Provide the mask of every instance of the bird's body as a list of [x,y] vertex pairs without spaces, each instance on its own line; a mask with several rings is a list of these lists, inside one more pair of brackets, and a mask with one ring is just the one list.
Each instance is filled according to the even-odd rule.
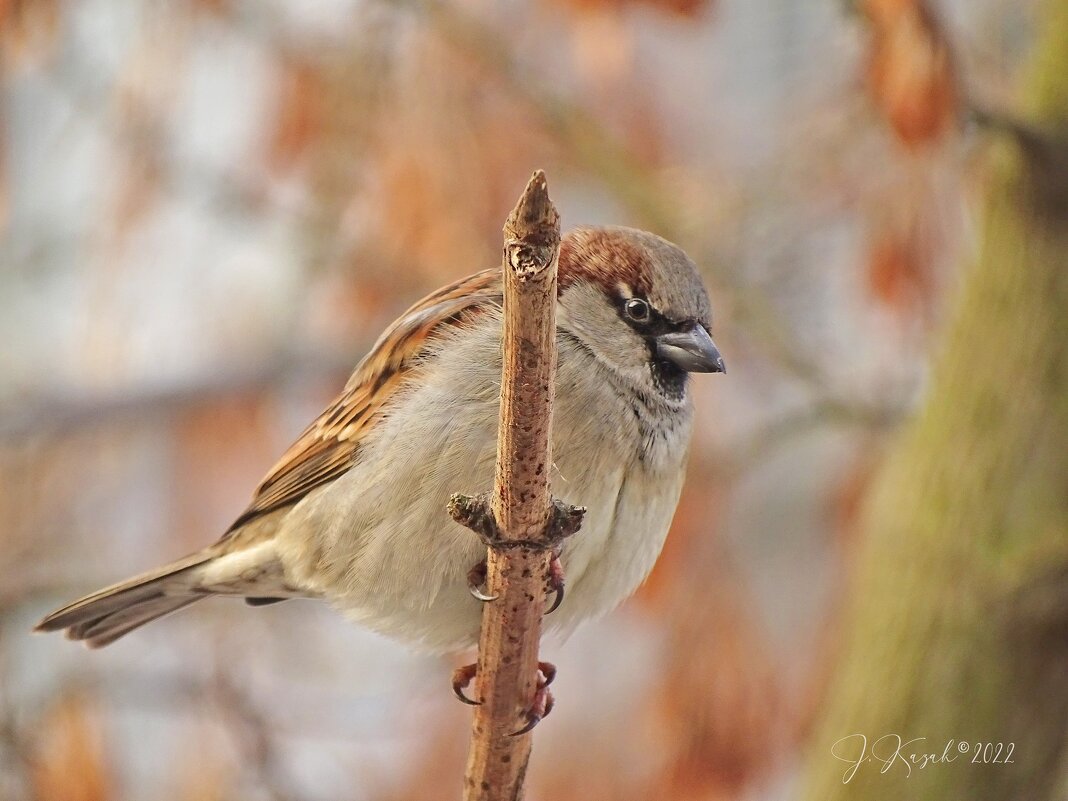
[[[340,397],[307,429],[260,486],[250,507],[219,542],[179,563],[88,597],[44,619],[41,629],[60,629],[93,646],[104,645],[140,625],[210,594],[244,596],[254,603],[296,597],[324,599],[370,629],[435,650],[459,649],[477,641],[481,606],[467,591],[467,572],[485,556],[485,547],[471,532],[452,521],[444,509],[452,492],[477,493],[493,486],[501,369],[500,275],[489,270],[449,286],[421,301],[390,327],[356,371]],[[552,493],[561,500],[588,508],[580,533],[565,543],[561,559],[568,582],[567,600],[546,624],[567,631],[583,620],[607,612],[631,594],[650,571],[662,547],[681,490],[693,415],[685,386],[687,369],[722,370],[722,365],[676,368],[696,351],[680,337],[698,327],[707,339],[707,300],[691,261],[660,238],[627,229],[584,229],[569,236],[561,255],[557,340],[559,353],[554,412]],[[661,318],[623,322],[617,306],[640,294]],[[664,290],[651,279],[661,257],[688,280]]]
[[[499,316],[495,312],[477,337],[469,337],[461,347],[435,356],[447,363],[433,373],[442,380],[421,382],[397,402],[401,408],[428,410],[439,407],[440,414],[419,415],[416,426],[396,421],[413,419],[403,412],[387,420],[368,442],[368,461],[311,495],[287,515],[274,539],[294,582],[326,597],[356,619],[381,632],[442,649],[470,645],[477,640],[481,604],[465,591],[467,571],[485,556],[485,546],[468,530],[452,522],[444,510],[451,493],[487,490],[493,483],[499,401],[495,391],[501,375]],[[568,600],[546,623],[566,625],[578,622],[571,610],[583,609],[584,616],[608,611],[632,591],[652,567],[671,519],[681,485],[691,417],[688,412],[651,437],[647,453],[600,437],[591,416],[602,416],[637,433],[638,420],[629,406],[609,393],[609,379],[590,356],[561,336],[558,386],[570,387],[555,408],[553,491],[557,497],[588,509],[581,533],[568,541],[561,558],[568,581]],[[404,514],[381,514],[400,505]]]

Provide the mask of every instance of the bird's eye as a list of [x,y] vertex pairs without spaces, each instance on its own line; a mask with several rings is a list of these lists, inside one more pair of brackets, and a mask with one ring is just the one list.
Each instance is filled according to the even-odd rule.
[[644,300],[640,298],[631,298],[624,303],[624,310],[627,316],[632,320],[638,322],[647,322],[650,318],[651,312],[649,304]]

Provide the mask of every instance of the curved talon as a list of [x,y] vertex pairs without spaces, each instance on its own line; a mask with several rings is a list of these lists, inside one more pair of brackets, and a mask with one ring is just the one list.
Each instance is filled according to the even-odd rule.
[[533,702],[530,708],[526,711],[525,716],[527,723],[520,729],[511,733],[510,737],[519,736],[530,731],[552,711],[555,702],[552,694],[548,689],[549,685],[553,682],[557,674],[557,669],[553,663],[538,661],[538,669],[541,675],[537,682],[537,686]]
[[552,604],[544,614],[547,615],[555,611],[561,604],[564,598],[564,590],[565,586],[564,573],[558,550],[554,550],[548,565],[547,584],[548,590],[556,593],[555,597]]
[[462,688],[453,687],[453,690],[456,697],[462,702],[468,705],[477,706],[482,705],[481,701],[474,700],[470,698],[464,693]]
[[479,601],[486,602],[494,601],[498,599],[499,595],[489,595],[482,592],[477,585],[469,585],[468,589],[470,594]]
[[[526,713],[527,723],[520,729],[507,735],[510,737],[520,736],[529,732],[552,711],[554,704],[554,699],[551,693],[543,687],[539,692],[541,699],[541,709],[533,708]],[[538,706],[537,699],[534,707]]]
[[486,602],[497,600],[499,596],[486,594],[479,588],[486,582],[487,576],[487,562],[483,560],[470,569],[467,575],[468,589],[470,594],[479,601]]
[[541,673],[543,678],[539,683],[539,688],[545,689],[555,680],[557,673],[557,669],[555,665],[548,662],[538,661],[538,669]]
[[552,613],[558,609],[562,602],[564,597],[564,588],[562,584],[559,586],[554,588],[556,593],[553,602],[545,612],[544,614],[547,615]]
[[520,729],[511,733],[506,736],[513,737],[520,736],[529,732],[540,722],[541,718],[532,714],[528,714],[528,723]]
[[482,701],[477,701],[470,698],[464,693],[464,689],[470,684],[477,672],[477,664],[470,664],[458,668],[453,672],[452,681],[452,688],[455,695],[460,701],[466,704],[474,706],[481,705]]

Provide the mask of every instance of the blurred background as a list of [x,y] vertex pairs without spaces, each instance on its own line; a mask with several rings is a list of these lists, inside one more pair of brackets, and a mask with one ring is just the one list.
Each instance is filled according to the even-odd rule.
[[714,333],[731,373],[694,382],[698,422],[684,496],[662,559],[639,595],[614,614],[543,650],[559,666],[556,712],[538,728],[527,796],[533,799],[794,799],[804,791],[807,760],[834,762],[812,739],[842,657],[873,479],[926,398],[933,361],[979,250],[992,135],[974,107],[1016,109],[1048,4],[1024,0],[315,0],[174,0],[170,2],[0,0],[0,800],[33,801],[313,801],[458,797],[470,715],[449,693],[451,661],[414,654],[303,601],[258,609],[219,599],[144,629],[99,653],[28,632],[39,617],[62,602],[208,544],[227,528],[273,461],[337,390],[383,326],[427,290],[498,262],[503,221],[534,167],[544,168],[565,224],[630,224],[679,242],[704,269],[716,311]]

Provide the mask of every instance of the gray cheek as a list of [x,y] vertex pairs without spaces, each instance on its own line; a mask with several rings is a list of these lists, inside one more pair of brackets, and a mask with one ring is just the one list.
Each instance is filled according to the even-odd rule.
[[559,319],[558,323],[561,329],[570,333],[589,349],[601,364],[635,384],[651,384],[651,375],[649,369],[649,349],[644,339],[620,318],[617,310],[611,306],[600,290],[588,285],[577,285],[568,289],[561,298]]

